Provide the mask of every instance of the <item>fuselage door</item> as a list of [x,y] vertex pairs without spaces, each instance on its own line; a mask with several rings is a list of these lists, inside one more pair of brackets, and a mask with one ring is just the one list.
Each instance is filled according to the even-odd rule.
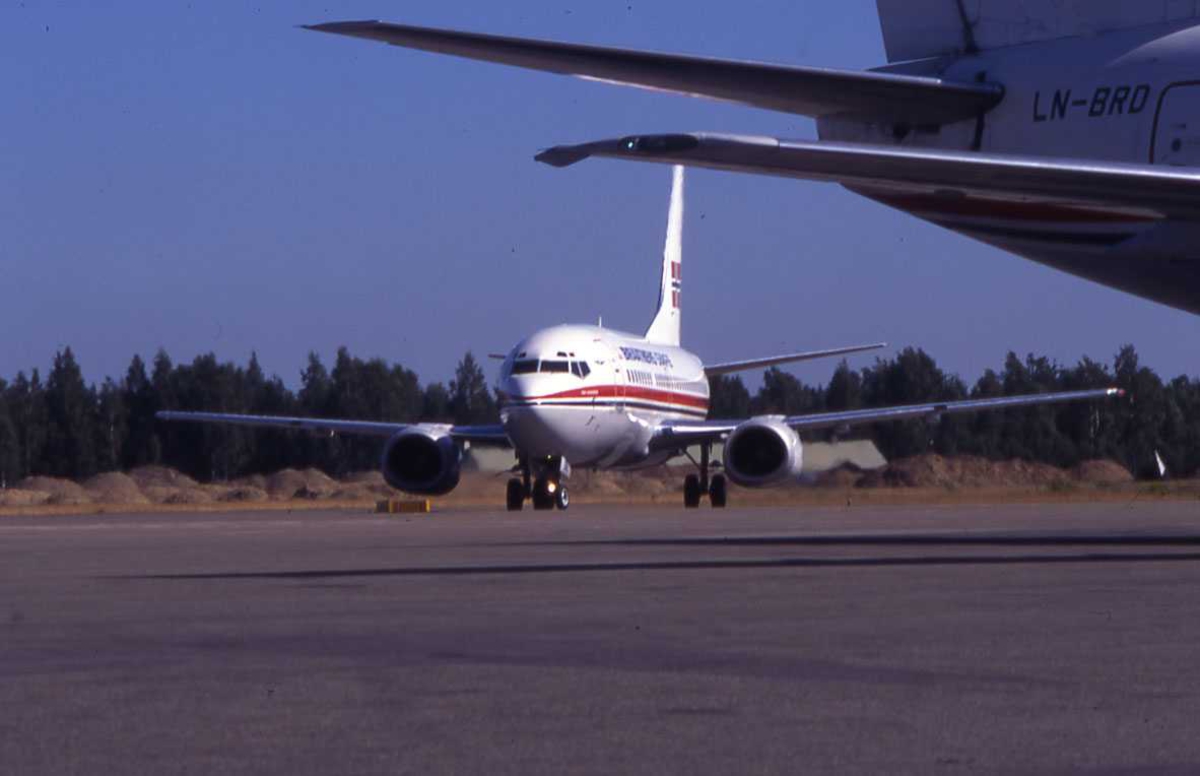
[[1200,84],[1177,84],[1167,88],[1161,99],[1155,123],[1155,133],[1151,154],[1151,163],[1172,166],[1200,167]]
[[612,401],[612,408],[619,412],[624,410],[625,378],[623,364],[616,350],[603,340],[597,339],[595,342],[597,354],[602,356],[593,365],[593,375],[600,390],[593,402],[598,403]]

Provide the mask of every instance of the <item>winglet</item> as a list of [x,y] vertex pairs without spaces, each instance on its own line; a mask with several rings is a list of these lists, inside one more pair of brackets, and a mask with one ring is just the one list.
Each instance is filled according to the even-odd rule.
[[591,156],[591,151],[589,145],[577,145],[575,146],[559,146],[543,150],[534,157],[536,161],[558,168],[565,168],[585,160]]
[[535,156],[535,160],[556,167],[567,167],[593,156],[610,157],[648,157],[679,158],[680,154],[696,149],[701,144],[701,136],[694,134],[677,134],[631,136],[582,144],[558,146],[544,150]]

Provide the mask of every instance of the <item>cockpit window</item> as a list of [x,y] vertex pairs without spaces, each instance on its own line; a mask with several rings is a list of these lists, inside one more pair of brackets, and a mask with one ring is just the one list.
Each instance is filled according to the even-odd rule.
[[581,378],[586,378],[590,373],[590,366],[585,362],[571,362],[571,369],[572,373]]
[[568,362],[564,360],[542,360],[539,372],[545,373],[566,373],[570,371]]
[[513,363],[511,374],[515,375],[536,373],[538,370],[538,361],[535,359],[526,359],[524,360],[518,360]]

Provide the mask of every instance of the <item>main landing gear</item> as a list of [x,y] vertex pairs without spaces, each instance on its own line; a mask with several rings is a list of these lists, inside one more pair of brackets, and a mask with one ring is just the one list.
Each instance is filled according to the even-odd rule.
[[561,463],[540,467],[544,470],[534,479],[533,468],[528,459],[522,457],[520,465],[522,477],[510,479],[507,484],[506,503],[508,511],[521,511],[527,498],[531,501],[533,508],[540,511],[557,509],[566,511],[571,503],[568,489],[563,482],[562,467]]
[[696,464],[700,474],[689,474],[684,481],[684,508],[698,508],[705,493],[709,496],[710,505],[714,508],[724,508],[727,503],[727,484],[725,476],[718,474],[709,477],[711,449],[711,443],[701,444],[700,461]]

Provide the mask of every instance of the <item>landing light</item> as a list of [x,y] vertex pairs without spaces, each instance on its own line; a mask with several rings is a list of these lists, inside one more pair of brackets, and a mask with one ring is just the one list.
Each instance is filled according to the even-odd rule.
[[553,482],[549,482],[547,485],[547,491],[551,494],[555,493],[557,489],[557,485]]

